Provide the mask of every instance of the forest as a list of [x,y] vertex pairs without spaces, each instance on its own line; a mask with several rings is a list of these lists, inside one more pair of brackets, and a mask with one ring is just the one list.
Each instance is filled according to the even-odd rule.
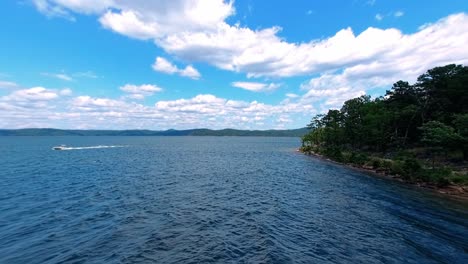
[[451,64],[440,67],[436,67],[419,76],[414,84],[401,80],[395,83],[385,95],[374,99],[366,95],[346,101],[339,110],[333,109],[324,114],[315,115],[308,125],[309,133],[303,136],[301,150],[306,153],[322,155],[336,161],[374,170],[380,172],[397,176],[406,181],[413,182],[422,182],[442,186],[451,184],[468,185],[467,163],[468,157],[468,66]]

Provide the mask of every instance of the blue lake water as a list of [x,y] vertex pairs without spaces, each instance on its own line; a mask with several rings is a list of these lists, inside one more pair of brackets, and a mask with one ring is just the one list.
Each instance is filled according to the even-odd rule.
[[[468,203],[443,198],[430,192],[372,176],[295,152],[300,143],[298,138],[217,137],[0,137],[0,263],[295,263],[468,263]],[[77,147],[104,146],[122,146],[110,148],[89,148],[60,151],[51,150],[52,146],[61,144]]]

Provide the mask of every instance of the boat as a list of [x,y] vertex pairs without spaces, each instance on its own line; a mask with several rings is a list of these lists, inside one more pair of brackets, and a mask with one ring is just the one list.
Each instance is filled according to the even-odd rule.
[[51,149],[56,150],[64,150],[66,147],[66,145],[61,145],[59,146],[55,146]]

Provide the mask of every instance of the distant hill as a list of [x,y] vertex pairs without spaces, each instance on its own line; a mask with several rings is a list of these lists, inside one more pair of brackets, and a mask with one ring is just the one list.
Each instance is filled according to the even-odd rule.
[[0,129],[0,136],[252,136],[275,137],[299,137],[304,135],[308,132],[307,128],[303,128],[286,130],[248,130],[226,129],[219,130],[203,129],[176,130],[172,129],[163,131],[141,130],[67,130],[47,128],[29,128],[27,129]]

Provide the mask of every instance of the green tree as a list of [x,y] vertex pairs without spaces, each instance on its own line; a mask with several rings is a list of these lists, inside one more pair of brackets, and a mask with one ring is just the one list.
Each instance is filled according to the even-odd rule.
[[363,96],[346,101],[341,109],[341,112],[343,120],[344,132],[345,142],[350,144],[354,147],[360,147],[361,142],[360,138],[365,137],[363,128],[364,124],[364,117],[366,114],[365,105],[370,103],[370,96],[365,95]]
[[421,112],[422,107],[420,99],[422,96],[421,90],[416,87],[411,85],[407,82],[399,81],[393,85],[391,90],[386,93],[387,99],[385,103],[391,116],[391,121],[392,141],[395,145],[400,146],[398,145],[404,146],[407,144],[408,138],[414,141],[417,137],[419,133],[417,129],[422,123]]
[[458,114],[460,115],[455,115],[454,119],[454,123],[456,130],[457,133],[460,139],[460,143],[458,146],[462,149],[463,155],[464,160],[468,160],[468,114]]
[[340,111],[336,110],[329,110],[327,114],[322,118],[322,120],[324,127],[323,135],[324,139],[326,145],[333,146],[340,146],[343,141],[343,133],[342,128],[343,120],[343,116]]
[[451,64],[441,67],[436,67],[427,71],[427,72],[419,77],[416,86],[422,91],[423,95],[421,98],[425,101],[424,106],[424,114],[425,120],[436,120],[446,124],[450,124],[453,118],[453,114],[462,114],[468,112],[468,83],[468,67],[460,65]]
[[456,149],[458,143],[462,140],[460,136],[455,132],[454,128],[446,125],[438,121],[431,121],[426,123],[420,128],[422,131],[422,137],[421,141],[427,144],[427,145],[432,151],[432,163],[434,168],[435,158],[436,154],[447,150]]

